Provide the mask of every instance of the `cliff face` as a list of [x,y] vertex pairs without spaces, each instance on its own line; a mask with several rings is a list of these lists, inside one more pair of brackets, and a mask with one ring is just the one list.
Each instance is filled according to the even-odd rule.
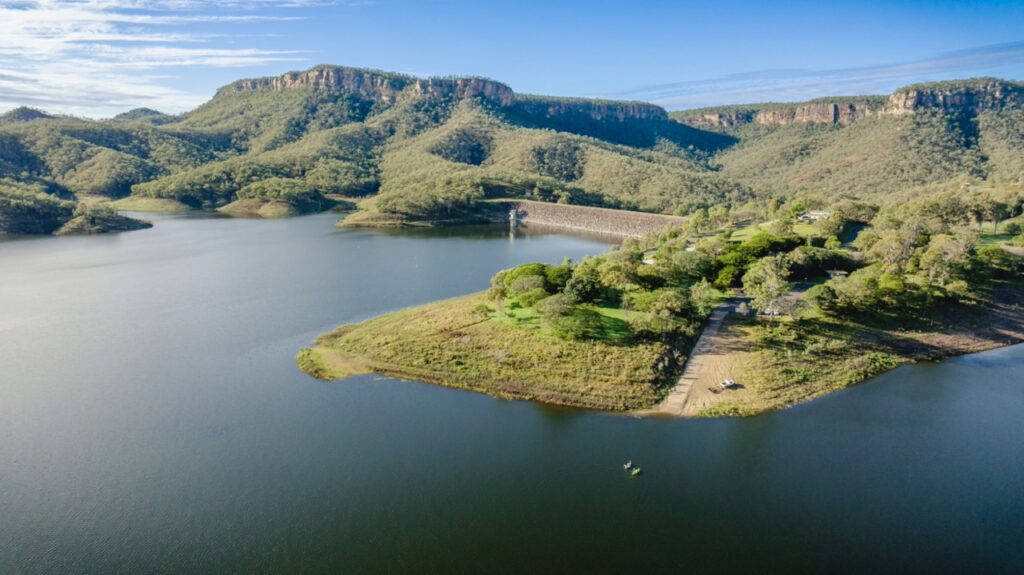
[[463,98],[479,97],[506,106],[512,103],[514,95],[510,87],[498,82],[480,78],[435,78],[421,79],[408,76],[352,68],[332,67],[316,67],[302,72],[291,72],[281,76],[241,80],[221,89],[218,93],[268,91],[309,87],[313,88],[337,90],[355,94],[368,100],[391,104],[404,97],[429,96]]
[[515,104],[516,110],[530,116],[549,118],[583,116],[596,121],[664,121],[668,119],[667,111],[658,106],[640,102],[617,102],[613,101],[530,97],[517,97]]
[[569,117],[584,117],[597,121],[651,120],[665,121],[669,118],[664,108],[648,103],[525,96],[517,95],[505,84],[488,79],[471,77],[457,78],[418,78],[405,75],[336,66],[322,66],[305,71],[288,73],[280,76],[241,80],[227,86],[217,92],[221,96],[234,93],[285,90],[299,88],[329,89],[355,94],[365,99],[390,105],[402,99],[415,97],[478,98],[533,116],[548,118]]
[[1010,105],[1019,106],[1024,104],[1024,89],[1021,85],[996,79],[986,79],[973,82],[952,82],[908,87],[897,91],[889,97],[888,111],[895,114],[909,113],[923,109],[937,109],[952,113],[977,113],[985,110],[1001,108]]
[[811,102],[789,106],[753,107],[749,109],[703,110],[690,115],[682,114],[679,121],[695,127],[709,127],[713,128],[730,127],[753,123],[769,126],[784,126],[792,124],[820,124],[847,125],[872,115],[900,115],[925,110],[940,110],[947,113],[962,113],[975,114],[984,110],[995,109],[1010,105],[1019,106],[1024,105],[1024,87],[1020,84],[994,79],[981,79],[969,81],[947,82],[910,86],[897,91],[884,100],[870,98],[859,101]]
[[867,105],[853,102],[843,103],[812,103],[787,109],[764,111],[757,114],[755,119],[758,124],[783,126],[795,123],[826,124],[835,124],[846,125],[876,112]]
[[876,114],[885,113],[884,109],[867,103],[850,101],[830,103],[822,102],[814,102],[786,107],[775,107],[759,110],[752,109],[748,110],[713,111],[681,116],[679,120],[685,124],[700,128],[715,128],[739,126],[752,123],[770,126],[784,126],[794,124],[819,124],[848,125],[860,119]]

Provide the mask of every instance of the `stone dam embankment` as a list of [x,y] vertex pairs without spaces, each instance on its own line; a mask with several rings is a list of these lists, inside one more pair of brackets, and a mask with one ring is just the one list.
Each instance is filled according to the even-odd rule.
[[685,220],[681,217],[631,211],[522,200],[508,200],[500,203],[509,210],[516,208],[518,221],[527,224],[536,224],[590,232],[628,237],[638,237],[670,226],[682,224]]

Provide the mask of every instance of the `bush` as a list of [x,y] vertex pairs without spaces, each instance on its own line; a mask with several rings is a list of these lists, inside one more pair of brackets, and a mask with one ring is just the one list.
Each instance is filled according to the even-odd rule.
[[549,297],[550,294],[542,287],[538,287],[520,294],[517,297],[518,301],[525,307],[534,307],[539,302]]
[[526,263],[498,274],[502,274],[501,280],[505,289],[508,290],[513,282],[520,278],[531,276],[539,276],[544,279],[547,266],[541,263]]
[[600,339],[603,333],[601,317],[599,313],[591,309],[576,306],[568,315],[550,318],[551,327],[555,334],[563,338],[579,340],[586,339]]
[[542,317],[549,320],[570,315],[575,307],[575,301],[567,294],[562,293],[545,298],[536,304],[536,308]]
[[1004,233],[1015,236],[1020,235],[1022,231],[1022,225],[1016,222],[1010,222],[1005,225],[1003,229]]
[[645,312],[662,318],[671,319],[685,316],[691,307],[687,294],[678,289],[666,288],[653,291],[629,292],[623,296],[623,308]]
[[507,285],[506,292],[509,296],[518,296],[527,292],[539,289],[546,292],[545,287],[546,281],[544,277],[537,275],[530,275],[516,278]]
[[601,294],[603,286],[597,278],[590,273],[583,273],[578,268],[566,283],[563,292],[577,302],[594,302]]
[[807,291],[804,297],[816,305],[821,309],[825,311],[831,311],[836,309],[838,299],[834,290],[829,286],[824,284],[814,286]]
[[560,266],[547,266],[545,272],[545,277],[549,286],[557,290],[563,289],[572,275],[572,265],[567,261]]
[[741,269],[733,265],[725,265],[718,273],[714,282],[715,287],[722,290],[726,290],[734,286],[738,285],[743,274]]
[[681,326],[680,322],[650,314],[642,314],[630,318],[629,323],[632,331],[635,338],[646,341],[662,341],[676,334],[680,331]]

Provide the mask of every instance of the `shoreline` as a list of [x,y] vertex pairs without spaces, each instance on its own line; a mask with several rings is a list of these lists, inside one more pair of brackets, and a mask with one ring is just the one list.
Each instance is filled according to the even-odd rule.
[[[751,416],[804,404],[843,389],[857,385],[902,365],[939,361],[1024,343],[1024,310],[1019,303],[1022,289],[1006,289],[1007,299],[993,301],[972,325],[949,325],[930,333],[880,329],[843,342],[849,353],[834,358],[825,354],[776,363],[770,353],[745,339],[750,331],[763,328],[756,318],[737,317],[726,303],[726,315],[720,321],[721,332],[713,333],[705,349],[695,343],[685,361],[666,362],[658,379],[652,377],[654,366],[670,354],[682,359],[681,347],[662,342],[653,348],[631,344],[614,350],[623,358],[638,355],[631,359],[647,366],[643,382],[620,377],[612,387],[596,392],[587,378],[614,375],[614,362],[581,377],[566,368],[583,357],[558,353],[534,357],[530,377],[511,375],[514,371],[491,370],[484,364],[494,363],[486,330],[501,324],[492,318],[422,331],[400,331],[410,315],[424,316],[443,310],[464,312],[484,301],[479,293],[399,310],[355,324],[347,324],[319,337],[313,346],[300,350],[295,361],[300,370],[321,380],[338,381],[354,375],[375,373],[388,377],[484,393],[498,398],[535,401],[539,403],[639,417],[697,418]],[[691,392],[671,400],[679,381],[691,365],[709,363],[716,378],[724,368],[744,386],[739,389],[700,395],[702,402],[692,403]],[[471,351],[451,357],[435,354],[431,362],[421,365],[394,363],[373,355],[391,353],[385,349],[423,345],[417,338],[431,338],[443,347],[463,343]],[[773,377],[785,377],[785,371],[808,361],[822,362],[834,371],[805,383],[783,382],[781,394]],[[551,342],[534,333],[513,331],[504,335],[526,345]],[[357,339],[386,338],[383,347],[355,347]],[[707,387],[716,384],[705,374],[690,385]],[[632,384],[632,398],[609,396],[609,389],[622,393]],[[473,377],[462,366],[476,363],[480,369]],[[714,322],[713,317],[701,328],[702,337]],[[575,354],[594,343],[578,344]]]

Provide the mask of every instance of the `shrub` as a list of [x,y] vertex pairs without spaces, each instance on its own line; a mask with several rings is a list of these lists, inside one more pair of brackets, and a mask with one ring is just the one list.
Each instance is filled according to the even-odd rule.
[[814,286],[807,291],[804,297],[815,304],[821,309],[825,311],[831,311],[836,309],[838,299],[836,293],[829,285],[822,284]]
[[736,266],[732,265],[725,265],[718,273],[714,282],[714,286],[719,289],[726,290],[735,285],[738,285],[741,277],[742,277],[742,270]]
[[539,289],[546,292],[544,289],[546,282],[543,276],[535,275],[529,275],[516,278],[507,285],[506,292],[509,296],[518,296],[527,292]]
[[500,272],[502,276],[501,280],[506,290],[510,288],[511,284],[516,280],[523,277],[532,276],[539,276],[543,278],[545,276],[547,265],[540,263],[526,263],[511,269]]
[[632,331],[635,338],[646,341],[662,341],[674,335],[679,332],[681,326],[680,322],[670,319],[650,314],[642,314],[630,318],[629,323]]
[[546,319],[552,319],[566,316],[572,313],[575,303],[569,295],[564,293],[555,295],[545,298],[536,304],[536,308],[540,315]]
[[572,277],[566,282],[563,292],[577,302],[593,302],[600,296],[603,286],[594,274],[588,273],[582,273],[578,268]]
[[545,272],[545,277],[549,285],[553,288],[557,290],[563,289],[568,281],[571,277],[573,271],[570,263],[568,261],[558,266],[547,266]]
[[563,338],[579,340],[586,339],[600,339],[603,333],[601,317],[596,311],[583,307],[576,307],[568,315],[550,318],[551,327],[555,334]]
[[549,297],[550,294],[542,287],[536,287],[517,296],[518,301],[525,307],[534,307],[539,302]]

